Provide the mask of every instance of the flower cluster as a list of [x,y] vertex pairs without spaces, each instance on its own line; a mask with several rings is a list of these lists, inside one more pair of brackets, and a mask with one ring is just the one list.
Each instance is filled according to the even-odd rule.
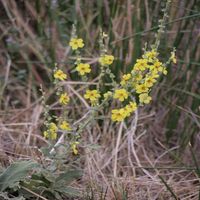
[[124,74],[122,77],[122,79],[120,83],[122,87],[123,86],[127,84],[127,82],[131,79],[131,75],[129,72],[128,74]]
[[49,125],[47,130],[43,132],[44,137],[48,139],[55,140],[57,138],[57,134],[58,128],[56,124],[52,122],[49,124]]
[[[58,88],[59,92],[58,90],[59,99],[59,103],[63,105],[67,105],[69,103],[70,99],[67,93],[65,92],[61,92],[60,94],[60,91],[62,91],[62,87],[61,89],[59,85],[58,84]],[[57,69],[57,67],[54,71],[54,77],[56,81],[55,82],[56,86],[57,84],[58,81],[62,81],[67,79],[67,74],[65,74],[61,69]]]
[[125,118],[130,116],[132,112],[133,113],[137,108],[137,106],[136,102],[133,101],[131,102],[124,107],[119,109],[113,109],[112,112],[111,118],[114,122],[115,121],[119,122],[124,120]]
[[[113,82],[113,92],[108,92],[103,95],[105,100],[112,98],[117,100],[122,103],[124,107],[112,110],[111,119],[118,122],[123,120],[136,110],[138,106],[142,106],[151,102],[152,98],[150,94],[152,88],[156,83],[161,74],[167,75],[167,71],[166,67],[168,63],[161,62],[158,58],[159,54],[155,48],[149,51],[145,51],[141,58],[137,59],[130,73],[123,74],[120,82],[120,86],[114,82],[114,76],[108,67],[104,72],[104,66],[108,66],[112,64],[114,60],[114,55],[102,54],[99,59],[99,62],[103,68],[101,69],[102,71],[100,75],[100,79],[106,72],[110,77]],[[97,105],[101,96],[99,90],[87,90],[83,98],[90,100],[92,106]],[[90,73],[91,69],[89,64],[79,63],[76,68],[80,75],[85,75],[86,73]],[[175,52],[173,51],[169,60],[172,62],[176,63]],[[102,52],[107,52],[104,48]],[[101,42],[101,46],[105,46],[102,44]]]
[[[55,94],[59,95],[59,103],[64,106],[65,105],[66,105],[69,103],[70,99],[67,93],[65,92],[63,92],[63,88],[60,86],[59,82],[63,81],[67,79],[67,74],[65,74],[62,70],[57,68],[57,64],[56,63],[54,73],[53,75],[55,80],[54,82],[57,88],[57,93]],[[60,123],[59,128],[58,127],[54,122],[48,121],[45,123],[47,128],[48,129],[43,132],[44,137],[48,139],[55,140],[57,139],[57,133],[59,129],[65,131],[70,131],[71,129],[71,128],[68,122],[64,120],[58,123]],[[52,119],[52,117],[49,118]]]
[[133,85],[133,89],[135,93],[139,95],[139,101],[141,105],[151,103],[149,102],[153,99],[149,96],[151,89],[157,81],[159,76],[162,74],[166,75],[167,73],[166,67],[158,58],[158,53],[157,51],[153,49],[153,50],[145,52],[141,59],[138,59],[135,64],[131,73],[132,75]]
[[44,137],[48,139],[55,140],[57,139],[57,133],[59,129],[59,128],[64,131],[70,131],[72,130],[69,123],[66,121],[62,121],[58,128],[56,124],[52,122],[48,125],[48,129],[47,130],[43,132]]
[[[141,58],[136,60],[136,62],[132,69],[131,73],[125,74],[123,75],[121,80],[120,82],[121,88],[119,89],[115,89],[113,97],[114,99],[118,99],[119,101],[123,102],[126,100],[130,100],[132,95],[133,96],[135,97],[138,103],[134,102],[131,102],[132,108],[132,110],[130,104],[129,102],[125,107],[117,109],[113,109],[112,112],[111,119],[118,122],[123,121],[126,117],[130,116],[130,113],[136,110],[137,106],[141,106],[145,104],[149,104],[151,102],[152,98],[150,94],[152,88],[158,80],[161,74],[167,75],[166,63],[162,63],[158,58],[158,52],[154,49],[150,50],[152,51],[145,51]],[[176,63],[175,53],[173,51],[171,54],[170,61],[174,63]]]
[[[108,103],[111,99],[116,102],[115,106],[120,104],[120,107],[112,109],[111,114],[111,118],[113,122],[120,122],[124,120],[136,111],[138,107],[149,103],[153,100],[150,94],[153,86],[157,83],[159,76],[167,74],[167,65],[172,62],[176,64],[175,48],[168,61],[164,64],[159,58],[159,54],[156,47],[149,50],[145,50],[144,54],[139,58],[133,66],[131,72],[123,74],[119,84],[115,81],[115,76],[112,72],[110,66],[115,59],[113,55],[105,53],[108,51],[106,50],[102,39],[106,36],[104,34],[100,40],[100,47],[101,53],[98,60],[100,65],[100,73],[98,79],[98,83],[96,83],[96,89],[86,89],[84,96],[85,99],[89,101],[92,107],[90,114],[84,123],[79,125],[75,135],[71,134],[69,143],[71,150],[75,156],[78,154],[78,150],[77,145],[79,144],[78,137],[83,128],[89,124],[89,120],[93,120],[96,115],[94,112],[103,107],[104,103]],[[73,36],[69,43],[69,44],[76,56],[75,69],[83,80],[87,80],[86,75],[91,72],[91,68],[90,64],[81,62],[80,49],[84,47],[83,39],[79,38],[74,34]],[[60,68],[59,70],[56,65],[53,75],[57,89],[57,94],[59,97],[58,101],[63,106],[67,105],[70,101],[69,95],[64,90],[60,83],[61,82],[67,80],[67,75]],[[58,126],[51,121],[47,125],[47,129],[44,133],[44,137],[52,140],[56,140],[58,130],[64,131],[69,131],[73,133],[73,130],[68,122],[62,118],[56,119],[58,122]],[[101,88],[102,85],[105,86],[104,81],[106,79],[110,81],[109,86],[109,90],[101,96],[101,92],[107,87]],[[109,76],[107,77],[104,79],[104,76]]]

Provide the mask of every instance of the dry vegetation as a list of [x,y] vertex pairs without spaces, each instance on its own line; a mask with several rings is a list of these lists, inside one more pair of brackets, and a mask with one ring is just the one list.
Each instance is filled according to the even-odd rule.
[[[82,143],[79,150],[80,154],[75,162],[84,172],[83,178],[74,185],[84,191],[87,186],[90,190],[90,197],[94,193],[94,199],[101,199],[102,191],[106,195],[105,199],[156,200],[168,199],[195,200],[199,199],[200,153],[200,117],[199,113],[200,91],[199,87],[200,81],[200,36],[199,27],[200,9],[198,0],[172,0],[167,29],[163,35],[160,49],[161,55],[164,59],[174,46],[177,48],[178,64],[171,67],[168,74],[153,91],[153,103],[138,111],[129,121],[130,126],[126,127],[126,123],[118,124],[113,124],[106,115],[103,122],[98,122],[84,132],[82,136]],[[109,51],[113,53],[117,59],[113,67],[114,74],[119,77],[121,73],[128,71],[135,61],[141,54],[145,42],[152,43],[154,39],[154,34],[158,24],[158,20],[162,15],[161,9],[164,1],[138,0],[134,2],[130,0],[123,1],[111,0],[98,1],[82,0],[60,0],[56,1],[38,0],[33,1],[23,0],[0,0],[0,42],[1,46],[0,53],[0,107],[0,157],[1,167],[7,166],[15,160],[24,159],[34,159],[40,161],[44,158],[39,149],[49,143],[41,135],[41,129],[43,122],[43,110],[39,88],[41,83],[48,96],[55,90],[51,81],[51,70],[55,61],[64,66],[67,72],[72,69],[73,58],[70,53],[68,46],[72,25],[76,19],[78,34],[83,37],[88,49],[83,53],[95,52],[87,58],[93,64],[98,57],[97,46],[99,32],[101,28],[108,33],[110,40],[108,44]],[[70,118],[79,118],[85,111],[87,104],[80,95],[88,84],[94,84],[93,80],[89,83],[75,82],[78,78],[72,73],[64,84],[71,97],[79,98],[79,101],[69,106]],[[59,107],[55,99],[51,99],[50,105],[54,112],[59,112]]]

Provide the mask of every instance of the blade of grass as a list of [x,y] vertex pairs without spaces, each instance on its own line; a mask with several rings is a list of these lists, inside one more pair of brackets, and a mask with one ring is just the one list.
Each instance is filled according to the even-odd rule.
[[[156,30],[160,27],[158,26],[154,26],[156,27],[153,27],[147,30],[138,32],[130,36],[125,37],[120,39],[113,42],[111,43],[114,44],[123,40],[126,40],[134,37],[138,35],[142,35],[143,34],[151,31]],[[189,15],[184,17],[178,18],[169,22],[168,22],[163,25],[167,25],[166,26],[173,23],[181,21],[187,19],[198,17],[200,17],[200,13],[196,13],[198,14]]]
[[177,196],[176,195],[173,190],[163,178],[163,177],[159,175],[159,177],[163,183],[166,187],[169,192],[170,192],[172,196],[175,200],[179,200]]

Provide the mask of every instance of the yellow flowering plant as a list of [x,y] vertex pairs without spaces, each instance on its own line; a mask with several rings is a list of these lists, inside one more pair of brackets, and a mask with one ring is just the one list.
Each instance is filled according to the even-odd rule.
[[[46,129],[44,132],[44,137],[48,139],[55,140],[58,138],[58,132],[62,133],[58,141],[56,141],[50,152],[54,152],[57,146],[61,144],[66,137],[69,149],[70,148],[73,155],[78,155],[78,147],[80,144],[80,136],[84,129],[90,125],[98,116],[98,114],[104,110],[105,105],[112,107],[110,114],[109,112],[110,119],[114,122],[121,122],[134,115],[134,114],[139,107],[149,104],[153,100],[151,96],[151,92],[156,83],[157,84],[160,77],[167,74],[167,68],[170,63],[176,63],[175,48],[171,53],[169,59],[165,62],[161,61],[158,49],[160,39],[160,32],[164,28],[161,26],[158,32],[155,44],[150,47],[152,48],[145,48],[143,53],[132,66],[132,68],[129,73],[122,74],[120,82],[117,80],[112,70],[111,65],[115,64],[116,58],[110,53],[108,51],[104,44],[104,41],[107,36],[105,33],[101,32],[99,41],[100,53],[95,64],[99,71],[98,77],[94,79],[94,85],[85,88],[80,97],[80,94],[76,94],[85,104],[88,110],[78,122],[74,122],[67,116],[66,112],[60,116],[56,116],[54,120],[50,117],[45,123]],[[92,73],[93,65],[94,62],[85,62],[81,55],[81,51],[85,46],[83,39],[77,36],[75,26],[73,26],[72,36],[69,42],[72,51],[72,55],[75,55],[73,62],[74,67],[72,71],[76,71],[81,76],[82,80],[88,80],[83,77],[89,78]],[[71,102],[69,93],[65,91],[65,82],[68,77],[64,69],[55,65],[55,67],[53,75],[56,88],[56,93],[58,97],[58,101],[63,110],[67,111],[67,107]],[[48,119],[48,112],[45,113]]]

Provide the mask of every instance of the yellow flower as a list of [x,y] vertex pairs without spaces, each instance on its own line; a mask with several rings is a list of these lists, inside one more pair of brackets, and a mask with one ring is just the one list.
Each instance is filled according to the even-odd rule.
[[141,94],[139,95],[139,99],[140,103],[142,103],[146,104],[151,103],[149,102],[153,99],[146,93]]
[[51,122],[53,123],[50,123],[49,128],[50,131],[55,131],[55,133],[58,129],[55,123]]
[[72,130],[69,123],[65,121],[62,121],[61,125],[60,123],[60,128],[63,130],[68,131]]
[[67,76],[62,70],[59,69],[54,72],[54,77],[55,79],[64,80],[68,77]]
[[157,81],[152,77],[148,77],[145,79],[145,83],[146,87],[150,88],[151,86],[152,88],[153,84]]
[[114,60],[114,56],[112,55],[106,55],[108,54],[101,56],[99,59],[100,64],[103,66],[107,65],[111,65],[112,64]]
[[49,134],[48,131],[44,131],[43,134],[44,138],[48,138]]
[[71,46],[73,50],[75,50],[79,48],[83,48],[84,45],[83,40],[84,39],[78,38],[72,38],[70,41],[69,45]]
[[49,138],[52,140],[56,140],[57,136],[57,132],[53,131],[51,131],[50,134]]
[[60,104],[61,104],[65,105],[69,103],[70,99],[67,93],[63,93],[62,95],[61,93],[59,100]]
[[103,38],[108,37],[108,33],[107,35],[104,31],[102,34]]
[[113,97],[116,99],[117,99],[122,102],[126,99],[128,98],[128,92],[124,89],[117,89],[117,91],[116,89]]
[[103,97],[104,95],[104,99],[107,99],[112,96],[112,92],[108,91],[109,92],[104,93]]
[[134,72],[134,70],[131,72],[134,73],[133,75],[133,80],[132,85],[134,89],[136,85],[141,81],[143,77],[141,73],[135,73]]
[[123,87],[127,82],[127,81],[131,79],[131,74],[124,74],[122,77],[122,81],[120,83]]
[[55,123],[50,123],[49,125],[49,129],[48,130],[43,132],[44,137],[48,139],[48,138],[52,140],[55,140],[57,137],[57,133],[58,129]]
[[90,65],[86,63],[87,64],[81,63],[77,65],[76,69],[79,73],[81,75],[85,75],[86,73],[90,73],[91,71]]
[[175,52],[171,52],[171,56],[170,59],[175,65],[177,62],[177,58],[176,60]]
[[71,148],[74,154],[77,155],[78,153],[77,145],[81,142],[79,142],[75,141],[77,142],[72,142],[71,144]]
[[163,70],[162,62],[161,62],[157,60],[153,63],[154,64],[150,66],[150,70],[156,70],[160,72]]
[[100,95],[98,91],[96,90],[86,90],[86,92],[84,96],[85,99],[88,99],[92,102],[90,103],[94,103],[97,102],[100,97]]
[[167,75],[168,71],[167,73],[166,67],[164,67],[162,72],[163,72],[164,75]]
[[148,92],[148,87],[144,84],[138,84],[137,86],[136,84],[135,90],[136,88],[136,93],[139,93],[137,94]]
[[134,66],[134,70],[139,71],[143,71],[147,69],[148,67],[148,63],[147,65],[148,60],[144,59],[137,59],[136,64]]
[[155,50],[150,50],[152,51],[147,51],[144,55],[143,57],[148,59],[149,62],[153,62],[154,58],[155,60],[158,54]]
[[129,105],[127,105],[123,108],[124,110],[126,118],[127,117],[129,117],[131,113],[131,111]]
[[127,111],[125,109],[121,108],[122,109],[116,109],[112,110],[112,114],[111,117],[112,121],[118,121],[118,122],[122,121],[126,118],[127,114]]
[[158,71],[157,70],[153,70],[152,72],[151,70],[151,77],[154,78],[154,79],[159,77]]
[[130,112],[134,112],[137,108],[137,106],[136,102],[132,101],[134,102],[128,102],[130,103],[126,106],[129,108]]
[[125,112],[126,117],[129,117],[131,113],[135,111],[137,109],[137,105],[136,102],[131,102],[128,104],[123,108]]
[[[136,83],[141,81],[142,79],[142,74],[138,73],[137,73],[133,75],[133,82]],[[132,72],[133,72],[133,71],[132,70]]]
[[128,81],[131,77],[131,76],[130,72],[129,74],[124,74],[122,78],[122,80]]

